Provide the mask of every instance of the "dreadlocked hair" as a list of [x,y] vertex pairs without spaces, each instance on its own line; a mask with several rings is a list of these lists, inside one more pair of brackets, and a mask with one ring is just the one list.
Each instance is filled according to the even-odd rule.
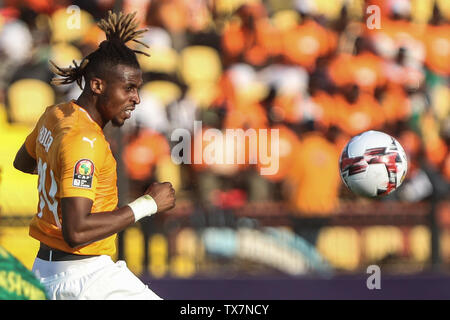
[[54,62],[50,60],[50,67],[53,72],[62,78],[53,78],[51,83],[57,86],[76,82],[82,90],[82,78],[84,77],[86,81],[94,76],[102,77],[116,65],[121,64],[134,67],[139,68],[139,64],[137,60],[136,54],[142,54],[146,56],[151,56],[147,53],[139,50],[134,50],[125,45],[128,41],[133,41],[149,49],[149,46],[138,40],[148,29],[137,30],[138,24],[135,20],[136,12],[129,14],[123,14],[121,11],[118,15],[109,10],[107,18],[101,20],[97,25],[105,32],[106,40],[101,43],[97,49],[84,58],[83,58],[79,66],[74,60],[72,66],[65,68],[58,67]]

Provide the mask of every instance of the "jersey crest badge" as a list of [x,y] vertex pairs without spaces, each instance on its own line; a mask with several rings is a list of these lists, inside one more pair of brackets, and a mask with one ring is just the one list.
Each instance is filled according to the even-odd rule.
[[94,165],[92,161],[88,159],[81,159],[75,164],[74,171],[73,182],[73,186],[83,188],[91,188],[92,186],[92,180],[94,172]]

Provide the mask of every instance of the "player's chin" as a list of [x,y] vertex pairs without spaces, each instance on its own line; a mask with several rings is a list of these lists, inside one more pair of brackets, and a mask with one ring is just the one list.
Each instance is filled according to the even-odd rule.
[[123,118],[115,117],[117,118],[113,118],[111,121],[112,126],[116,127],[120,127],[124,125],[125,121],[125,119]]

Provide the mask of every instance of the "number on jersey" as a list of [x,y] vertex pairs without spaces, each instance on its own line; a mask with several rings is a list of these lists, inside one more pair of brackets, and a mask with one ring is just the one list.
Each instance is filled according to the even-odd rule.
[[49,211],[53,214],[57,227],[61,230],[61,223],[60,223],[57,210],[58,204],[54,197],[55,197],[57,190],[57,184],[52,170],[50,168],[50,172],[51,184],[50,189],[47,196],[46,185],[47,163],[42,161],[40,157],[38,160],[38,168],[39,182],[38,189],[40,201],[39,199],[39,210],[38,217],[42,218],[44,208],[47,204]]

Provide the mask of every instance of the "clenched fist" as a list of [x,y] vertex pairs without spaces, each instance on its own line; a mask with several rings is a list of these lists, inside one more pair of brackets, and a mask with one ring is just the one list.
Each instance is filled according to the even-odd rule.
[[156,203],[158,208],[157,212],[162,212],[174,208],[176,199],[175,196],[175,191],[172,186],[173,185],[169,182],[158,183],[154,182],[151,186],[150,185],[144,193],[149,195],[153,198]]

